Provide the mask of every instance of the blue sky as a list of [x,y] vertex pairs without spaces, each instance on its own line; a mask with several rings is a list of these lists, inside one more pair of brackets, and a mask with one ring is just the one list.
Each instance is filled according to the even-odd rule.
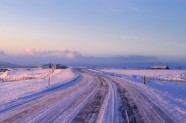
[[186,59],[185,53],[186,51],[186,0],[29,0],[0,0],[0,44],[1,42],[0,50],[10,54],[15,53],[20,54],[20,52],[24,52],[26,48],[34,48],[38,50],[59,50],[64,49],[78,52],[84,55],[105,57],[112,56],[124,56],[133,55],[152,56],[166,58],[171,58]]

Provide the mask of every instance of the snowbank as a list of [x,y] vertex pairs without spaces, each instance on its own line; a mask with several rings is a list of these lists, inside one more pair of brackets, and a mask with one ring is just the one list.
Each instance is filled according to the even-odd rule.
[[[48,76],[43,79],[42,78],[33,80],[28,80],[12,82],[0,82],[0,104],[2,104],[10,101],[17,98],[22,97],[28,94],[31,94],[42,90],[48,87],[52,86],[56,84],[63,83],[65,83],[75,78],[76,76],[76,75],[72,70],[70,67],[69,69],[59,70],[55,70],[52,74]],[[9,74],[10,76],[13,75],[13,76],[27,74],[26,75],[30,74],[38,76],[40,76],[41,73],[43,77],[43,72],[48,71],[46,70],[39,69],[37,70],[33,70],[30,72],[28,72],[26,73],[25,70],[20,70]],[[49,80],[49,76],[50,78],[50,83]],[[37,75],[38,74],[40,75]]]

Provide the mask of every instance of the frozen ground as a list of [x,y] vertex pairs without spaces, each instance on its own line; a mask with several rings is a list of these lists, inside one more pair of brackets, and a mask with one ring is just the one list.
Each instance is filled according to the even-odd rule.
[[[10,82],[1,82],[0,92],[1,96],[0,111],[0,122],[15,122],[26,123],[24,122],[49,123],[53,122],[56,123],[123,123],[174,123],[176,122],[181,123],[186,123],[186,111],[185,88],[185,83],[159,81],[151,79],[147,80],[147,85],[143,84],[142,76],[146,71],[134,71],[131,75],[131,71],[127,74],[126,74],[112,70],[107,71],[106,69],[101,70],[97,70],[81,68],[71,69],[72,68],[64,70],[57,70],[53,73],[48,74],[46,77],[34,80]],[[183,74],[179,71],[175,73],[171,73],[171,76],[175,76],[175,74]],[[170,75],[170,73],[165,73],[161,71],[164,76]],[[21,73],[20,75],[25,73],[17,70],[17,74]],[[36,70],[32,74],[39,72]],[[147,73],[151,76],[149,70]],[[134,72],[139,73],[141,74],[134,74]],[[49,84],[49,77],[51,78]]]
[[[172,78],[177,78],[177,81],[181,76],[185,81],[186,70],[137,70],[109,69],[104,69],[100,71],[109,72],[112,76],[119,76],[120,79],[128,81],[131,85],[133,84],[139,89],[148,95],[149,99],[150,98],[163,109],[170,115],[176,119],[181,122],[186,121],[186,82],[178,82],[175,80],[169,81],[163,81],[156,79],[152,78],[148,78],[153,76],[156,78],[156,76],[162,76],[167,77],[172,76]],[[144,80],[143,78],[144,74],[147,78],[147,84],[145,86],[144,84]]]
[[[135,82],[143,84],[144,80],[144,78],[142,77],[146,76],[147,84],[147,86],[155,89],[160,90],[165,93],[167,93],[176,98],[182,98],[186,100],[186,94],[184,93],[186,90],[186,82],[178,82],[175,80],[179,80],[181,79],[186,80],[186,70],[134,70],[110,69],[105,69],[101,71],[112,73],[118,74],[120,75],[124,78],[126,78]],[[176,79],[169,79],[164,81],[156,79],[158,76],[162,76],[165,78],[170,78],[168,77],[172,76],[172,78],[178,78]]]
[[135,70],[119,69],[105,69],[101,71],[103,71],[113,73],[121,74],[131,76],[141,76],[152,77],[152,78],[154,77],[162,79],[164,78],[165,79],[171,80],[171,79],[176,81],[177,80],[186,80],[186,70]]
[[0,78],[12,78],[25,77],[30,76],[28,77],[33,77],[42,78],[49,74],[49,73],[53,71],[49,69],[34,68],[26,69],[18,68],[16,69],[11,70],[13,71],[8,71],[4,73],[2,73],[0,74]]
[[[29,70],[21,69],[17,69],[12,71],[7,75],[8,77],[13,76],[21,76],[30,75],[39,76],[39,79],[30,80],[26,80],[11,82],[0,82],[0,104],[5,103],[13,99],[14,99],[30,94],[40,91],[46,88],[55,84],[68,82],[69,81],[74,78],[75,78],[76,75],[73,73],[71,69],[59,70],[55,70],[55,72],[53,73],[49,73],[52,71],[48,69],[34,69],[27,71]],[[50,76],[50,84],[49,82],[49,78]],[[47,76],[48,74],[49,76]],[[43,78],[44,77],[46,78]]]

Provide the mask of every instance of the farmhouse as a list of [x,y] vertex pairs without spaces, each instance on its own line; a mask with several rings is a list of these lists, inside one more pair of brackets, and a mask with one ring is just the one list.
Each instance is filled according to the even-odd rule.
[[12,71],[10,70],[12,69],[4,68],[0,68],[0,72]]
[[47,65],[43,65],[42,68],[43,69],[50,69],[54,68],[54,65],[52,64],[45,64]]
[[67,67],[67,66],[59,64],[56,64],[56,69],[66,69]]
[[151,67],[149,68],[151,69],[171,69],[167,66],[153,66]]

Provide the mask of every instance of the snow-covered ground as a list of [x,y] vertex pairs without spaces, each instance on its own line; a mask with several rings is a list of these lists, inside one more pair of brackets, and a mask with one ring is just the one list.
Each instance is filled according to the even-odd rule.
[[157,78],[171,80],[186,80],[186,70],[135,70],[119,69],[104,69],[101,71],[107,72],[121,74],[131,76],[144,76],[154,78],[152,77]]
[[53,71],[50,69],[33,68],[28,69],[18,68],[16,69],[14,69],[10,71],[5,72],[0,74],[0,78],[12,78],[27,77],[35,77],[40,78],[44,77],[51,72]]
[[[178,122],[186,122],[186,82],[179,82],[175,80],[169,81],[171,80],[166,81],[162,81],[157,79],[149,78],[153,76],[155,77],[160,76],[166,77],[165,78],[170,76],[173,78],[181,78],[185,80],[186,70],[134,70],[114,69],[103,69],[100,71],[104,71],[107,74],[113,76],[118,76],[123,80],[127,81],[130,85],[132,85],[137,88],[144,93],[154,102],[167,112],[168,114],[177,119]],[[146,81],[146,85],[144,85],[144,80],[143,78],[144,74],[147,78]]]
[[[13,82],[0,82],[0,104],[2,104],[17,98],[40,91],[46,88],[59,83],[65,83],[76,77],[75,73],[72,70],[72,69],[56,70],[52,73],[50,75],[51,70],[47,69],[43,69],[37,68],[39,69],[33,69],[29,70],[23,69],[18,69],[14,70],[7,74],[8,78],[10,76],[27,76],[31,75],[40,77],[37,79],[29,80],[25,80]],[[50,78],[50,83],[49,80],[49,76]],[[46,78],[43,78],[44,77]]]
[[[41,122],[45,123],[52,122],[61,123],[84,122],[88,123],[92,122],[99,123],[110,123],[133,122],[170,123],[178,122],[179,123],[186,123],[186,100],[185,95],[186,83],[182,82],[174,82],[160,81],[156,79],[147,79],[147,84],[144,86],[142,76],[147,72],[146,76],[151,76],[151,71],[140,71],[137,70],[132,73],[114,72],[118,70],[111,70],[107,71],[107,69],[98,70],[85,68],[71,68],[63,70],[56,70],[53,72],[48,72],[45,77],[41,77],[33,80],[9,82],[0,82],[0,122]],[[169,75],[173,76],[185,73],[180,71],[176,72],[168,73],[169,71],[160,72],[155,75]],[[17,75],[21,75],[25,73],[17,71]],[[32,73],[32,74],[41,72],[37,70]],[[11,76],[11,73],[7,74]]]

